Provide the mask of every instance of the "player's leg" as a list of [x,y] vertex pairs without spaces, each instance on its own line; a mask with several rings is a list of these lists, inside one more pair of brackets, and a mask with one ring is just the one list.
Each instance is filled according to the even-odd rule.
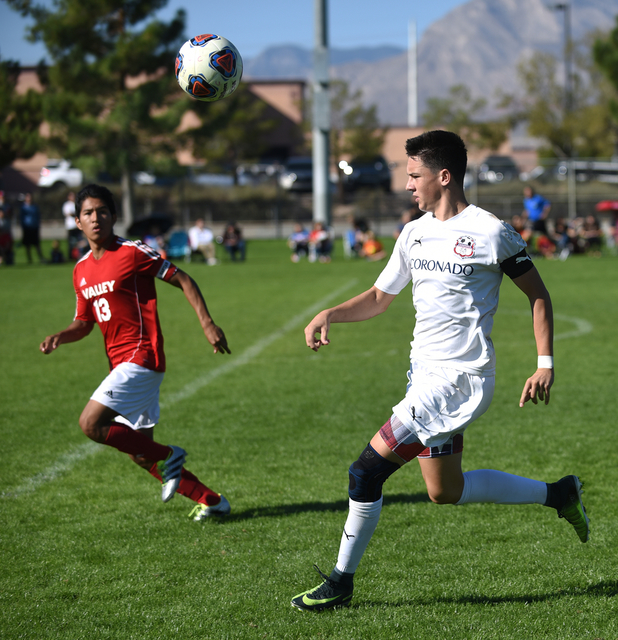
[[[430,500],[437,504],[454,504],[460,499],[463,491],[464,481],[461,464],[462,452],[430,458],[418,458],[423,478],[425,482]],[[431,451],[427,448],[426,452]]]
[[115,418],[120,415],[119,412],[106,406],[95,400],[90,399],[80,416],[79,425],[85,435],[96,442],[110,446],[130,455],[136,456],[141,455],[155,461],[162,460],[168,457],[170,453],[170,447],[161,445],[138,431],[119,423],[115,422]]
[[581,541],[586,542],[589,537],[589,522],[581,497],[582,485],[577,476],[567,476],[554,483],[549,483],[490,469],[475,470],[462,473],[461,466],[461,452],[448,455],[431,456],[432,450],[430,449],[419,456],[419,462],[430,500],[438,504],[453,504],[462,505],[468,503],[521,504],[539,504],[556,509],[559,516],[564,518],[573,525]]
[[[192,473],[183,467],[181,471],[180,481],[176,492],[198,504],[188,516],[197,521],[202,520],[214,515],[220,516],[230,514],[231,506],[225,497],[206,486]],[[157,462],[147,458],[143,455],[130,455],[129,457],[139,466],[148,471],[151,475],[162,483],[164,483]],[[138,430],[150,440],[154,440],[154,427]]]
[[179,484],[186,453],[181,447],[161,445],[139,431],[151,427],[157,423],[159,416],[159,388],[163,378],[163,373],[152,371],[131,363],[120,363],[105,379],[93,393],[80,418],[80,426],[88,437],[133,456],[140,456],[157,463],[163,481],[162,499],[165,503],[172,498]]
[[547,483],[489,469],[470,471],[462,474],[461,465],[462,453],[435,457],[419,457],[419,464],[431,501],[437,504],[462,504],[476,502],[484,502],[500,504],[544,504],[547,497]]
[[[423,447],[415,438],[413,442],[397,442],[393,439],[388,443],[383,432],[393,435],[392,421],[400,425],[394,415],[373,438],[359,457],[349,468],[349,512],[344,526],[336,566],[328,577],[315,567],[323,579],[323,583],[314,588],[295,596],[292,600],[292,605],[300,609],[317,611],[336,606],[348,605],[352,599],[354,575],[379,522],[382,506],[382,487],[384,482],[405,463],[413,458]],[[405,430],[400,433],[410,434]],[[396,445],[402,445],[400,449]]]

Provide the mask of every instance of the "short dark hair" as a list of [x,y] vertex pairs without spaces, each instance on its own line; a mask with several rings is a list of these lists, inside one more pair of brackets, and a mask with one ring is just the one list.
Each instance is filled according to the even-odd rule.
[[423,165],[436,173],[443,169],[448,169],[456,183],[463,187],[464,178],[467,166],[467,150],[463,141],[456,133],[440,130],[426,132],[406,141],[406,152],[409,157],[419,158]]
[[102,200],[113,215],[117,215],[117,211],[114,199],[112,193],[105,186],[94,184],[88,184],[80,190],[76,197],[75,208],[75,213],[76,217],[79,217],[83,203],[88,198],[94,198]]

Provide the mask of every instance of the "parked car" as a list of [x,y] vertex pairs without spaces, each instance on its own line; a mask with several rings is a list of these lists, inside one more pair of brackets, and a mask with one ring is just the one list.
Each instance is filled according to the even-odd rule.
[[578,182],[596,181],[608,183],[618,183],[618,162],[614,161],[577,160],[570,161],[561,161],[556,168],[555,172],[557,180],[567,180],[569,168],[571,166],[575,173],[575,177]]
[[291,157],[286,162],[279,176],[279,184],[284,190],[299,192],[311,192],[313,187],[313,166],[311,157]]
[[72,167],[70,161],[63,159],[49,159],[46,164],[41,170],[38,182],[38,187],[51,188],[76,188],[81,186],[83,182],[83,174],[80,169]]
[[490,155],[479,165],[478,182],[496,183],[518,179],[520,171],[515,162],[510,156]]
[[372,158],[366,159],[356,158],[348,162],[342,161],[339,165],[343,172],[343,180],[345,188],[349,190],[353,190],[366,187],[375,187],[380,188],[386,192],[391,192],[391,167],[384,157],[377,156]]
[[251,185],[255,185],[272,182],[275,175],[281,170],[281,166],[275,162],[259,162],[257,163],[244,163],[239,165],[236,169],[238,184],[242,186]]

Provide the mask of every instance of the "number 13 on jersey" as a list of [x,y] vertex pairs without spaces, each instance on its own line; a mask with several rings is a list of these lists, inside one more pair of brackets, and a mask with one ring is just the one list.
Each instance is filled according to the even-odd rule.
[[98,322],[108,322],[111,318],[111,312],[108,301],[104,298],[99,298],[93,301],[93,306],[97,316]]

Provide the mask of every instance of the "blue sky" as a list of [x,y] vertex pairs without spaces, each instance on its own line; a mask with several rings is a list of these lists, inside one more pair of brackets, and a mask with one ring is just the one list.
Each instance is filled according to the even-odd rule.
[[[184,8],[187,14],[186,29],[188,37],[207,32],[217,33],[231,40],[245,58],[253,57],[269,46],[291,43],[310,48],[313,44],[314,0],[230,0],[226,2],[209,0],[170,0],[166,8],[159,13],[163,19],[168,19],[180,8]],[[454,7],[465,4],[464,0],[328,0],[328,30],[331,47],[348,48],[388,44],[403,47],[407,45],[409,22],[415,20],[419,38],[429,25],[445,15]],[[45,54],[44,46],[28,43],[23,35],[28,22],[10,9],[4,0],[0,0],[0,55],[2,59],[15,59],[26,65],[36,64]],[[37,0],[43,4],[52,5],[51,0]]]

